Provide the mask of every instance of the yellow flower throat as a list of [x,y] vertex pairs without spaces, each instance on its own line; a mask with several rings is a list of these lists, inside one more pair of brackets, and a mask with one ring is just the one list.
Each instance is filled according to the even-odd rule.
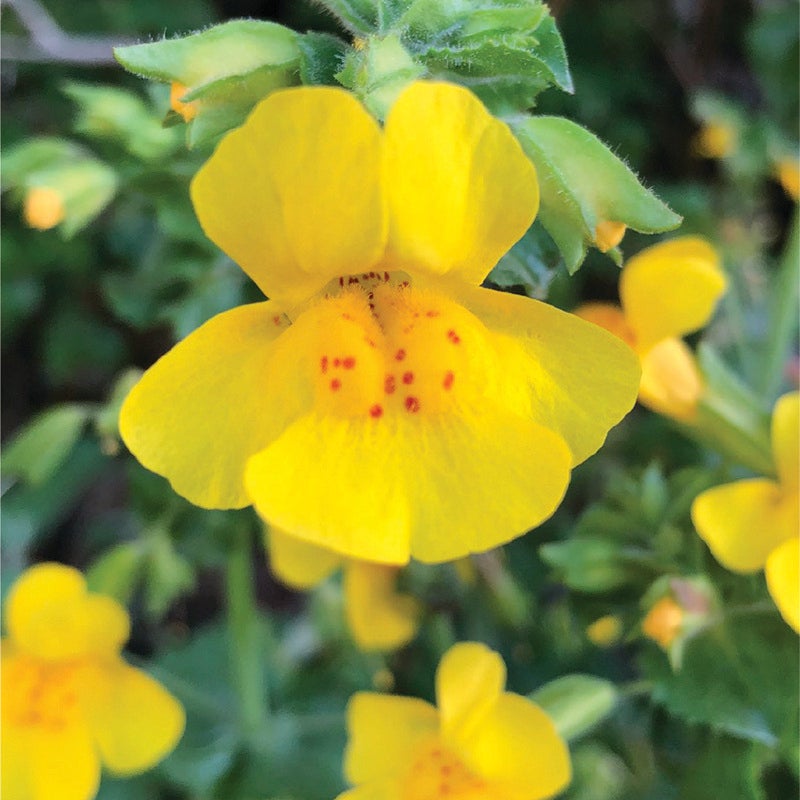
[[55,732],[63,729],[76,717],[78,698],[76,667],[71,664],[55,664],[23,657],[11,659],[4,667],[3,683],[14,690],[3,692],[3,713],[13,725],[21,727],[37,727]]
[[337,278],[322,300],[300,315],[287,332],[289,336],[301,338],[313,362],[315,405],[322,412],[344,417],[365,416],[378,420],[388,414],[433,414],[445,411],[469,392],[485,390],[493,362],[491,349],[484,326],[467,310],[436,291],[414,288],[402,273],[371,273]]
[[437,739],[421,747],[404,782],[402,800],[482,800],[490,796],[488,783],[471,771],[458,756],[442,745]]

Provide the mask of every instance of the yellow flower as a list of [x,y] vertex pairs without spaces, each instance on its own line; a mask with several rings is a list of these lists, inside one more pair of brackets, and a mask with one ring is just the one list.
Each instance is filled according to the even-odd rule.
[[800,161],[796,158],[784,158],[779,161],[775,168],[776,177],[788,196],[796,202],[800,197]]
[[26,223],[29,227],[39,230],[47,230],[54,227],[64,220],[65,214],[65,209],[62,195],[53,188],[45,186],[38,186],[28,189],[24,197],[23,210],[23,216]]
[[649,610],[642,623],[642,630],[645,635],[659,644],[662,649],[667,650],[681,631],[684,618],[684,610],[672,597],[664,596],[657,601]]
[[619,617],[612,615],[606,615],[592,622],[586,629],[587,638],[594,644],[599,647],[608,647],[616,643],[620,638],[622,631],[622,626]]
[[728,123],[716,120],[710,120],[702,125],[700,130],[693,139],[693,149],[696,154],[702,157],[712,159],[721,159],[733,154],[738,146],[738,138],[735,128]]
[[181,98],[190,91],[185,85],[176,81],[172,81],[170,88],[170,108],[182,117],[187,123],[193,120],[196,116],[198,112],[198,106],[196,102],[183,102]]
[[347,623],[354,640],[362,650],[390,650],[403,646],[416,635],[420,606],[412,597],[396,592],[396,583],[400,569],[394,566],[349,559],[273,529],[268,534],[271,569],[282,582],[296,589],[306,590],[320,583],[341,566],[344,571],[343,588]]
[[732,571],[749,574],[764,568],[769,592],[787,623],[800,633],[800,504],[798,483],[800,424],[800,394],[795,392],[782,396],[775,405],[772,421],[772,449],[778,480],[774,481],[764,478],[747,479],[716,487],[701,493],[694,501],[691,512],[694,525],[718,561]]
[[691,420],[704,389],[703,383],[691,351],[679,337],[702,327],[709,319],[727,283],[717,254],[707,242],[697,237],[682,237],[647,248],[628,261],[623,270],[620,281],[621,307],[604,303],[589,303],[576,310],[576,314],[612,332],[634,349],[641,359],[642,373],[639,395],[640,402],[655,411],[685,421]]
[[443,656],[436,675],[437,708],[419,699],[358,692],[348,705],[349,742],[345,758],[345,776],[356,787],[340,795],[338,800],[536,800],[553,796],[570,782],[571,770],[568,750],[547,714],[528,698],[504,691],[506,672],[501,656],[481,644],[468,642],[455,645]]
[[5,607],[6,636],[2,647],[2,795],[5,800],[84,800],[95,796],[98,788],[101,762],[114,774],[128,775],[144,771],[164,757],[176,744],[184,730],[184,709],[162,686],[140,670],[128,666],[119,654],[130,633],[127,612],[109,597],[88,593],[83,577],[76,569],[48,562],[28,569],[11,589]]
[[126,444],[145,466],[169,479],[176,491],[202,507],[254,507],[269,524],[299,538],[353,558],[384,563],[441,562],[498,546],[551,516],[564,493],[571,468],[596,451],[633,402],[639,369],[629,350],[604,331],[543,303],[478,287],[498,259],[527,230],[539,205],[535,171],[505,124],[493,118],[467,89],[442,83],[415,83],[402,92],[382,128],[349,93],[331,87],[304,87],[274,92],[257,107],[244,126],[226,137],[192,183],[192,200],[206,234],[239,263],[271,300],[221,313],[180,343],[147,372],[123,405],[119,427]]

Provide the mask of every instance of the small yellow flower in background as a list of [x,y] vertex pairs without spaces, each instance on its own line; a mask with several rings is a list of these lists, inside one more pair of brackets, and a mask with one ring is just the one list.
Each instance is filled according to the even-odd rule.
[[726,280],[716,251],[703,239],[690,236],[675,239],[646,248],[628,261],[622,271],[620,282],[621,307],[605,303],[589,303],[577,309],[576,314],[610,331],[634,349],[641,359],[642,373],[639,395],[640,402],[655,411],[683,421],[691,421],[704,388],[703,382],[691,351],[679,337],[698,329],[708,322],[726,286]]
[[551,797],[567,786],[571,777],[569,751],[550,718],[533,701],[505,691],[506,667],[498,654],[479,643],[461,643],[452,647],[442,658],[436,676],[437,708],[420,699],[364,693],[355,694],[348,706],[349,742],[345,757],[345,776],[356,787],[340,795],[338,800],[537,800]]
[[5,800],[84,800],[95,796],[99,785],[101,761],[114,775],[130,775],[150,768],[170,752],[182,735],[185,715],[180,704],[156,680],[123,662],[119,652],[129,636],[129,616],[112,598],[87,592],[84,578],[76,569],[48,562],[28,569],[11,589],[5,605],[6,636],[2,647],[2,795]]
[[175,81],[171,83],[170,90],[170,108],[181,116],[187,123],[193,120],[196,116],[198,112],[198,107],[196,102],[183,102],[181,98],[188,93],[188,89],[184,84]]
[[699,534],[722,565],[735,572],[752,573],[764,568],[769,592],[787,623],[800,633],[800,501],[798,484],[800,424],[800,394],[795,392],[782,396],[775,405],[772,421],[772,448],[778,481],[762,478],[745,479],[710,489],[700,494],[694,501],[691,512],[693,522]]
[[776,176],[779,182],[790,198],[797,202],[800,197],[800,160],[796,158],[783,158],[776,164],[775,171]]
[[120,427],[124,442],[146,467],[168,478],[178,493],[206,508],[254,507],[269,524],[293,536],[353,558],[390,564],[448,561],[505,543],[551,516],[563,496],[572,467],[594,453],[634,401],[640,370],[629,349],[595,326],[538,301],[478,287],[495,263],[528,228],[539,206],[535,171],[506,125],[492,117],[468,89],[425,81],[403,90],[382,128],[348,92],[324,86],[276,91],[259,104],[243,126],[226,137],[192,183],[192,198],[205,233],[245,269],[271,301],[237,308],[213,318],[157,362],[132,391],[121,410]]
[[642,630],[645,635],[656,642],[662,649],[667,650],[681,631],[685,614],[683,609],[672,597],[666,596],[659,599],[648,611],[642,623]]
[[612,615],[606,615],[599,618],[589,625],[586,629],[587,638],[594,644],[599,647],[609,647],[619,641],[622,631],[622,625],[619,617]]
[[346,619],[354,640],[361,650],[390,650],[403,646],[415,636],[422,607],[413,597],[396,592],[396,583],[400,571],[398,567],[344,558],[340,555],[308,543],[273,529],[268,534],[271,569],[282,582],[296,589],[306,590],[322,582],[341,566],[344,572],[343,588]]
[[26,223],[29,227],[39,230],[47,230],[53,228],[65,219],[65,210],[63,198],[60,193],[51,187],[43,186],[36,186],[27,190],[23,203],[23,216]]
[[600,221],[595,228],[595,242],[599,250],[604,253],[619,245],[623,238],[626,231],[626,226],[624,223],[611,221]]
[[721,159],[731,155],[735,152],[738,146],[738,137],[735,128],[730,124],[725,122],[711,120],[704,123],[694,138],[692,144],[693,152],[702,157],[712,159]]

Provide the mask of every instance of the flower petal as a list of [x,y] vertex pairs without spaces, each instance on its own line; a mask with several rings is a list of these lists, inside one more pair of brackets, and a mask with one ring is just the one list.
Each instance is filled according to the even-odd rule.
[[777,402],[773,411],[772,428],[772,446],[775,463],[780,482],[786,492],[798,492],[800,464],[800,393],[794,392],[782,396]]
[[73,658],[85,654],[87,643],[86,584],[83,576],[77,569],[56,563],[42,563],[29,568],[11,588],[5,606],[6,627],[11,639],[19,649],[37,657],[49,660]]
[[478,774],[503,786],[513,800],[537,800],[551,797],[567,786],[571,778],[571,768],[568,748],[548,715],[532,701],[516,694],[504,693],[476,728],[466,748],[462,752],[466,761]]
[[704,326],[712,315],[717,302],[726,287],[726,279],[717,252],[704,240],[697,237],[682,237],[655,245],[644,250],[628,261],[623,270],[620,281],[620,294],[626,318],[636,336],[639,349],[642,353],[664,338],[678,337]]
[[619,422],[634,404],[640,378],[639,360],[630,348],[614,336],[594,325],[544,303],[504,292],[469,287],[459,291],[460,301],[496,333],[496,346],[505,352],[506,374],[518,373],[508,384],[519,386],[518,410],[563,437],[573,453],[573,465],[583,462],[602,445],[610,428]]
[[436,675],[436,685],[437,705],[440,711],[442,732],[446,740],[459,741],[472,734],[475,728],[483,724],[483,719],[500,697],[505,686],[506,676],[506,665],[498,654],[482,644],[474,642],[462,642],[451,647],[441,659]]
[[618,337],[630,347],[635,348],[635,337],[626,320],[621,307],[608,303],[593,302],[581,305],[572,312],[580,318],[599,326]]
[[784,496],[776,482],[764,479],[748,479],[716,487],[701,493],[694,501],[691,511],[692,520],[700,536],[707,544],[718,561],[730,570],[744,573],[756,571],[763,568],[769,554],[782,543],[797,535],[798,525],[797,497]]
[[442,562],[489,549],[517,536],[551,516],[561,499],[569,479],[570,453],[559,435],[488,403],[476,409],[462,407],[453,412],[434,414],[387,414],[379,419],[312,414],[293,423],[277,441],[249,460],[244,480],[257,511],[269,522],[296,536],[354,558],[385,563],[404,564],[412,556],[424,562]]
[[662,340],[648,351],[642,358],[642,375],[639,392],[639,399],[642,404],[654,411],[679,420],[688,421],[694,417],[698,402],[704,390],[704,385],[691,350],[682,340],[673,338]]
[[148,370],[126,398],[120,414],[120,431],[124,442],[145,467],[167,478],[177,492],[197,505],[208,508],[236,508],[250,503],[242,485],[246,460],[269,443],[304,402],[311,402],[293,382],[293,354],[280,360],[280,347],[272,344],[289,323],[272,302],[242,306],[212,318],[166,354]]
[[272,527],[268,534],[270,567],[281,582],[293,588],[304,590],[313,587],[324,580],[344,563],[341,555],[330,550],[306,542]]
[[354,640],[362,650],[391,650],[402,646],[413,638],[417,629],[420,606],[412,597],[397,592],[396,586],[399,570],[393,567],[363,561],[351,560],[345,564],[344,580],[345,609],[349,628]]
[[784,619],[796,632],[800,633],[800,540],[796,537],[785,542],[773,551],[769,556],[766,563],[765,572],[768,589],[780,612]]
[[347,723],[349,739],[345,755],[344,770],[347,780],[353,784],[386,781],[394,777],[401,777],[406,773],[420,744],[438,732],[438,715],[435,708],[426,702],[415,698],[388,696],[372,693],[358,692],[349,700],[347,711]]
[[311,296],[335,276],[363,271],[375,263],[383,252],[386,234],[386,220],[381,181],[381,134],[377,123],[349,93],[332,87],[302,87],[274,92],[258,105],[243,126],[226,136],[192,182],[191,192],[196,212],[206,234],[249,274],[266,295],[291,307]]
[[97,664],[88,670],[82,698],[88,722],[98,746],[103,762],[113,772],[126,775],[144,771],[157,763],[173,749],[183,733],[185,721],[184,711],[179,702],[156,681],[145,673],[126,664],[119,658],[101,665]]
[[417,81],[402,92],[387,117],[385,132],[387,193],[390,211],[388,259],[391,266],[413,272],[456,273],[469,282],[479,284],[498,260],[526,231],[538,211],[539,195],[535,169],[506,125],[493,117],[469,90],[452,84]]

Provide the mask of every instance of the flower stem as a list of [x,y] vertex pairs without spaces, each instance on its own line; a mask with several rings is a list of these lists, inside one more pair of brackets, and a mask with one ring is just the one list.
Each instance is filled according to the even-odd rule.
[[250,525],[243,524],[237,528],[232,546],[229,552],[226,570],[227,588],[227,613],[231,652],[233,679],[239,702],[239,716],[243,734],[246,740],[252,741],[263,732],[267,724],[267,693],[264,673],[265,649],[256,601],[252,560],[252,531]]

